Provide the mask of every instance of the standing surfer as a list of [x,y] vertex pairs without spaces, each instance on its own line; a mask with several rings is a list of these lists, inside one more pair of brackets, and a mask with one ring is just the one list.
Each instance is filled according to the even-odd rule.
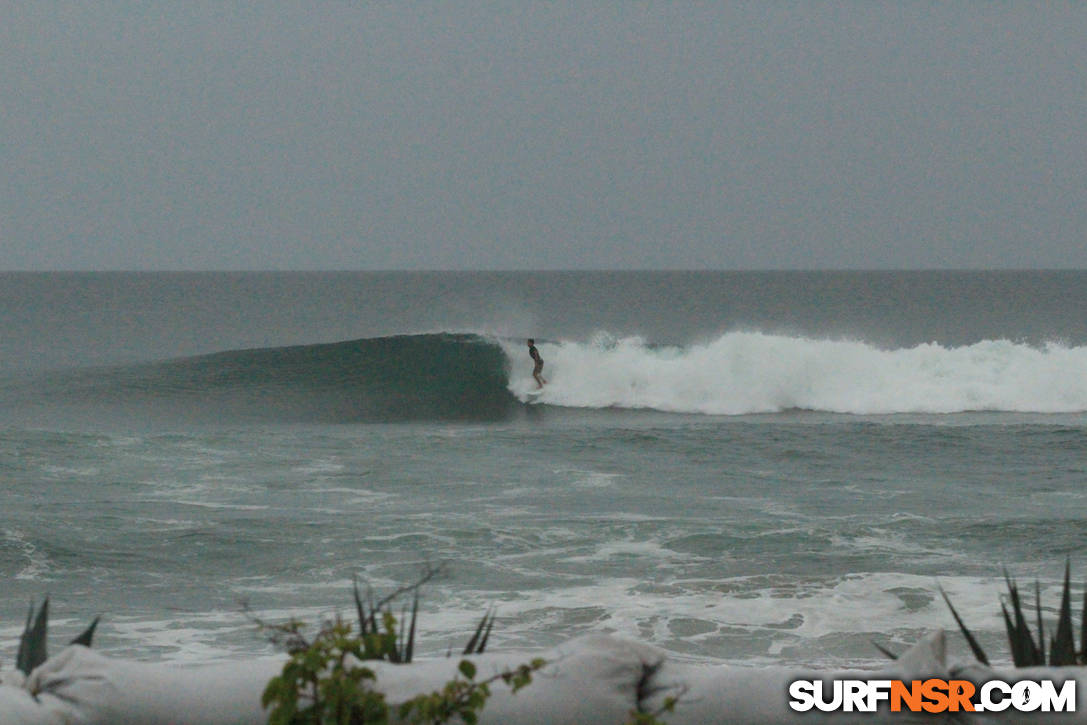
[[534,362],[533,377],[536,381],[540,389],[547,382],[542,376],[543,360],[534,344],[534,339],[529,338],[527,342],[529,349],[529,354]]

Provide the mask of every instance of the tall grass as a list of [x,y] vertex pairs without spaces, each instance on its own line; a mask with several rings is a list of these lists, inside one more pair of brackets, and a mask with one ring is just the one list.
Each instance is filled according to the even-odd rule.
[[[27,618],[16,655],[16,668],[28,677],[32,670],[48,659],[47,640],[49,601],[47,596],[35,614],[35,604],[31,603]],[[77,637],[69,643],[90,647],[100,618],[96,616],[89,626]]]
[[[1034,615],[1036,634],[1031,628],[1026,604],[1016,581],[1004,569],[1004,577],[1007,589],[1006,600],[1001,602],[1001,609],[1011,656],[1015,667],[1087,665],[1087,585],[1084,589],[1084,599],[1080,617],[1080,633],[1078,650],[1075,637],[1071,601],[1070,561],[1066,560],[1062,590],[1056,623],[1047,644],[1046,629],[1042,614],[1040,585],[1036,579],[1034,589]],[[973,634],[963,621],[942,586],[939,590],[976,660],[986,665],[990,664],[989,658]],[[877,648],[891,659],[897,656],[877,644]]]

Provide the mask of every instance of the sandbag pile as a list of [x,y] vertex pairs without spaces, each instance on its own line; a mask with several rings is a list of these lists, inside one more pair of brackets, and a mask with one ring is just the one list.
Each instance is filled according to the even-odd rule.
[[[604,635],[583,636],[545,653],[496,653],[473,656],[480,680],[542,656],[549,663],[517,694],[497,682],[479,720],[486,724],[561,725],[624,723],[637,708],[654,713],[669,696],[680,696],[673,712],[660,715],[670,725],[717,723],[733,725],[852,723],[871,724],[952,721],[948,718],[902,712],[852,713],[795,712],[789,708],[788,684],[797,679],[921,679],[932,677],[968,679],[1077,678],[1080,689],[1087,681],[1083,668],[1036,668],[995,672],[977,663],[948,665],[943,632],[932,633],[884,669],[859,672],[801,670],[793,668],[697,664],[673,660],[661,649]],[[23,677],[19,672],[0,672],[0,725],[260,725],[268,721],[259,701],[265,686],[282,668],[284,657],[191,667],[118,660],[73,644]],[[423,660],[409,665],[365,662],[377,674],[377,685],[389,703],[399,703],[421,693],[439,690],[456,675],[460,658]],[[1087,722],[1087,707],[1076,713],[956,713],[955,723]]]

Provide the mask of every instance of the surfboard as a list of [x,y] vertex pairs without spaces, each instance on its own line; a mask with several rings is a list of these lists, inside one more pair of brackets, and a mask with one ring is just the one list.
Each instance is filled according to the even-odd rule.
[[536,402],[543,392],[543,388],[529,391],[525,394],[526,402],[531,403]]

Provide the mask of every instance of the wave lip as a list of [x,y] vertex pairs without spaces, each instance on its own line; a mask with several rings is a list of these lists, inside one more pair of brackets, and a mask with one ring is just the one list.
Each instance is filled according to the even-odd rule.
[[[550,382],[538,398],[539,403],[584,408],[623,408],[717,415],[737,415],[802,410],[865,415],[908,413],[944,414],[980,411],[1035,413],[1074,413],[1087,411],[1087,347],[1070,347],[1056,342],[1039,347],[1003,340],[989,340],[951,349],[931,342],[911,348],[885,350],[860,341],[816,339],[750,332],[729,332],[711,341],[682,347],[649,345],[639,337],[615,339],[601,335],[589,342],[538,343]],[[514,375],[509,389],[524,401],[530,387],[526,371]]]

